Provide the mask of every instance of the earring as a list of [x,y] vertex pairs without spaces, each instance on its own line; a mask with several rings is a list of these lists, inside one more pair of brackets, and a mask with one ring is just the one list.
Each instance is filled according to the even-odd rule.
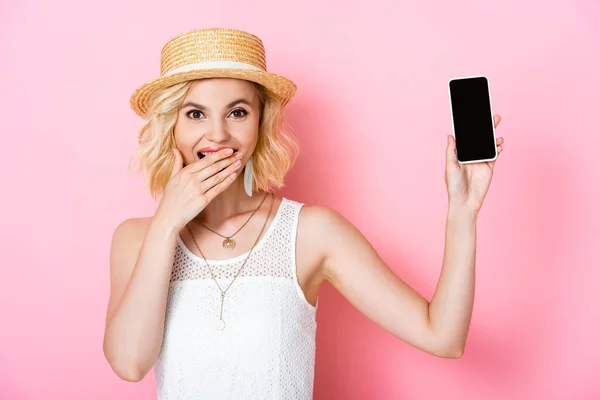
[[253,175],[252,158],[251,156],[250,158],[245,165],[244,180],[244,188],[246,192],[249,197],[252,197]]

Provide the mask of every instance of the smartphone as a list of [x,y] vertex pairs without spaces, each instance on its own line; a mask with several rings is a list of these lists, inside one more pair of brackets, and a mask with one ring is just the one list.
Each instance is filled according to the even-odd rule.
[[457,158],[460,164],[494,161],[498,156],[497,152],[495,132],[488,77],[482,76],[472,76],[453,78],[448,81],[448,85],[453,132],[456,143]]

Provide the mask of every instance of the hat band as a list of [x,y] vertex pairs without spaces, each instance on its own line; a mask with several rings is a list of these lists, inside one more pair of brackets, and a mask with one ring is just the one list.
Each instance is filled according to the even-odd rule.
[[193,71],[195,70],[218,69],[236,69],[255,70],[262,71],[262,69],[253,65],[245,63],[233,61],[204,61],[196,63],[184,65],[173,69],[164,74],[164,76],[168,76],[176,73]]

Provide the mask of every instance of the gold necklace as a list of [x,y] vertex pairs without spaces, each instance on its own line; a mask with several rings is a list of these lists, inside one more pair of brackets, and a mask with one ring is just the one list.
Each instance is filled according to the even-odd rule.
[[[223,319],[223,313],[224,301],[226,293],[235,281],[243,269],[246,263],[249,258],[252,251],[258,242],[266,226],[272,211],[275,200],[274,197],[269,211],[262,228],[257,238],[242,265],[227,288],[224,291],[219,284],[206,260],[191,231],[189,225],[186,224],[186,227],[192,238],[196,247],[202,256],[203,260],[218,288],[221,293],[221,302],[219,322],[218,321],[217,329],[222,330],[225,328],[225,323]],[[266,199],[269,193],[267,193]]]
[[267,193],[256,210],[252,213],[248,219],[233,235],[229,236],[225,236],[209,228],[205,225],[199,222],[200,225],[214,233],[224,238],[226,239],[222,242],[222,247],[226,249],[231,250],[235,248],[236,242],[231,238],[234,236],[246,225],[262,205],[263,203],[266,199],[268,195],[268,193]]

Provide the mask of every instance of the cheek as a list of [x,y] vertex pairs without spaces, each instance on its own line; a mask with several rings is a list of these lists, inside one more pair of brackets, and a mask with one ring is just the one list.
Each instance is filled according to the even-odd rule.
[[174,129],[174,138],[177,144],[180,149],[184,149],[190,145],[194,144],[194,140],[198,135],[192,131],[184,122],[178,121]]
[[241,142],[247,144],[255,142],[257,140],[259,132],[259,125],[257,120],[251,119],[246,119],[243,123],[239,123],[230,125],[230,133],[236,137]]
[[231,132],[233,135],[246,142],[250,142],[255,140],[258,135],[258,127],[251,124],[246,125],[248,126],[239,126],[236,130]]
[[176,142],[179,147],[184,147],[189,144],[192,143],[192,135],[187,134],[180,132],[175,132],[175,133],[174,137]]

